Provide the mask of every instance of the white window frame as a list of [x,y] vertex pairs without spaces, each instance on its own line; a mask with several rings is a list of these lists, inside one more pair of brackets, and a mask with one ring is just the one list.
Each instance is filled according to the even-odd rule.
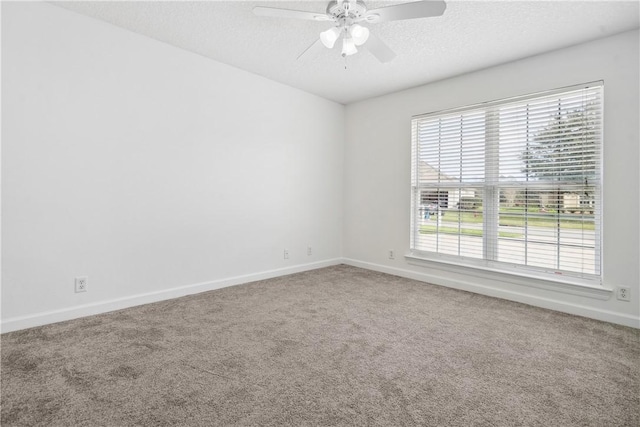
[[[488,243],[488,239],[497,238],[497,220],[500,203],[499,198],[499,191],[496,191],[497,175],[497,168],[487,168],[484,182],[482,186],[484,203],[493,200],[485,214],[483,226],[483,257],[479,259],[426,251],[416,248],[419,231],[420,186],[418,181],[417,134],[417,122],[422,119],[437,117],[470,111],[484,110],[487,118],[501,106],[518,102],[523,102],[544,96],[560,95],[577,90],[597,87],[600,92],[599,117],[603,121],[604,93],[604,85],[602,81],[588,83],[532,94],[458,108],[419,115],[412,117],[412,161],[410,253],[405,256],[411,264],[432,266],[435,261],[442,269],[456,271],[456,267],[479,269],[495,273],[504,273],[519,276],[541,282],[553,282],[592,289],[597,293],[602,288],[602,228],[603,148],[603,125],[600,125],[598,139],[599,144],[596,162],[597,180],[594,186],[598,202],[598,219],[595,223],[595,274],[575,274],[571,272],[496,261],[491,252],[498,246]],[[491,153],[496,151],[485,148],[485,162],[492,162]],[[488,146],[496,148],[497,140]],[[485,142],[491,142],[488,136]],[[494,171],[496,176],[491,175]]]

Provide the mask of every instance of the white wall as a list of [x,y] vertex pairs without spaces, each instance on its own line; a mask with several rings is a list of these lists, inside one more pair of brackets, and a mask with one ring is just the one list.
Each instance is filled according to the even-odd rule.
[[[2,3],[2,232],[2,331],[6,331],[337,262],[341,254],[344,115],[343,106],[46,3]],[[74,276],[89,276],[89,292],[74,294]],[[283,260],[283,248],[290,249],[290,260]],[[307,256],[307,245],[313,246],[313,256]]]
[[[640,277],[639,226],[640,218],[638,192],[639,178],[639,35],[638,30],[468,74],[393,94],[352,104],[347,107],[345,160],[344,217],[344,255],[352,264],[549,308],[639,327]],[[508,277],[492,274],[477,275],[473,272],[450,271],[432,263],[425,267],[409,264],[402,255],[409,252],[410,196],[410,119],[414,115],[603,79],[605,84],[604,127],[604,267],[604,286],[610,289],[621,285],[631,287],[632,302],[620,302],[610,293],[598,294],[606,300],[575,294],[580,292],[570,289],[560,291],[529,287],[527,282],[517,285]],[[388,249],[396,249],[396,260],[388,259]]]

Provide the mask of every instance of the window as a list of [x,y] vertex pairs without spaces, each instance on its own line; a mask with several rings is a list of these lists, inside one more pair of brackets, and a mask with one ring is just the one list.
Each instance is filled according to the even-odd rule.
[[418,116],[412,118],[412,202],[411,249],[413,256],[544,277],[545,273],[558,277],[572,277],[582,281],[599,281],[601,273],[601,210],[602,82]]

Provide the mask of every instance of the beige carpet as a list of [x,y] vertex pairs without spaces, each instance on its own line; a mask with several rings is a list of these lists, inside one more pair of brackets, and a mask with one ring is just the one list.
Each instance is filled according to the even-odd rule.
[[1,354],[1,425],[92,426],[365,425],[492,426],[640,426],[640,335],[638,330],[541,309],[346,266],[337,266],[3,335]]

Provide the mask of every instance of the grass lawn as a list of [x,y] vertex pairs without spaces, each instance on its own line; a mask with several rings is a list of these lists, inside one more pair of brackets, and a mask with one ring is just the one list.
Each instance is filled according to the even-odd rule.
[[[526,219],[524,210],[520,209],[513,209],[501,208],[499,216],[499,225],[504,226],[513,226],[524,227],[526,222],[527,226],[547,227],[554,228],[558,226],[558,217],[553,213],[528,212]],[[458,222],[467,223],[483,223],[483,217],[482,211],[458,211],[452,210],[446,212],[442,218],[442,222],[452,223],[457,224]],[[560,228],[571,229],[595,230],[593,219],[587,219],[583,220],[578,214],[573,219],[571,214],[565,214],[560,219]]]
[[[464,229],[466,228],[458,229],[457,227],[443,226],[437,227],[437,224],[427,224],[420,226],[420,234],[435,234],[437,230],[439,233],[448,234],[472,236],[477,236],[481,237],[483,234],[483,230],[475,229]],[[522,234],[509,232],[499,231],[499,237],[508,238],[521,238],[524,236]]]

